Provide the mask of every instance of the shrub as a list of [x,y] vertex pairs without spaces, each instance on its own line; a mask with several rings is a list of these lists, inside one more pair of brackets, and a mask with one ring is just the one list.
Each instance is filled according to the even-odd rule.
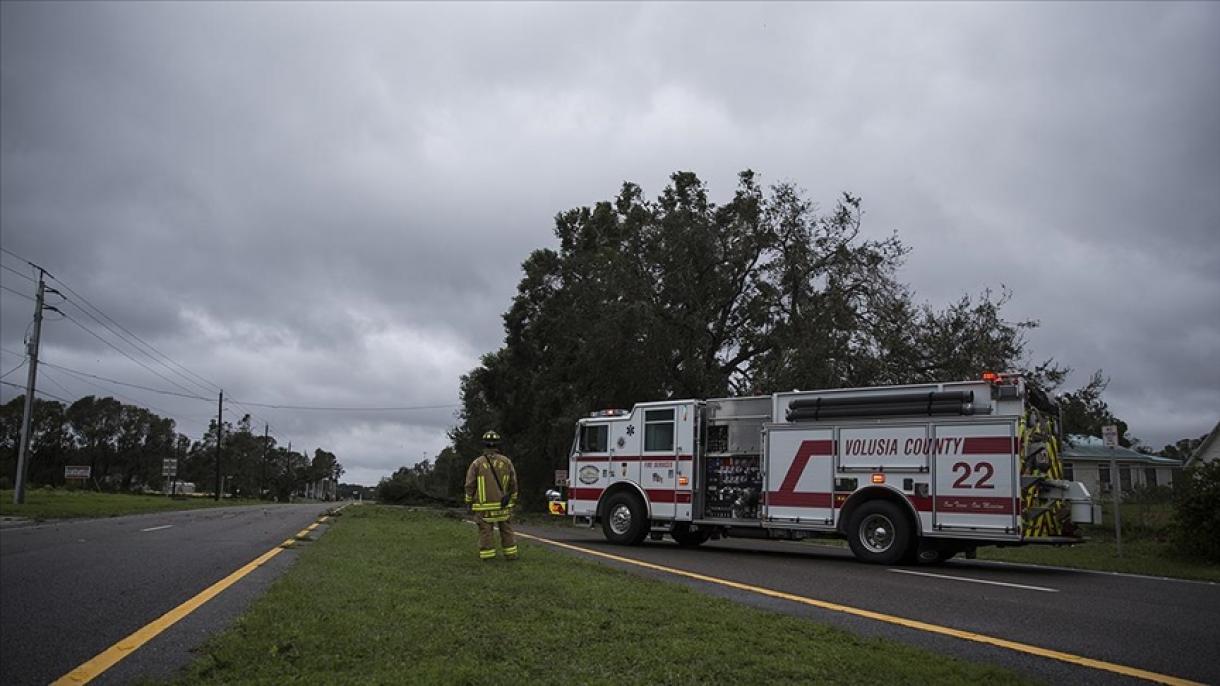
[[1184,554],[1220,561],[1220,462],[1194,466],[1185,470],[1184,476],[1176,486],[1174,498],[1174,532],[1177,545]]

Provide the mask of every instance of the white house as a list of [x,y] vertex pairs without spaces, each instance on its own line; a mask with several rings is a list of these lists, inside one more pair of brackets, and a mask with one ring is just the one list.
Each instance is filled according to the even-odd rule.
[[1117,464],[1119,482],[1123,493],[1128,493],[1139,487],[1172,486],[1175,472],[1180,471],[1183,465],[1179,460],[1141,453],[1124,447],[1109,448],[1104,446],[1101,438],[1073,435],[1065,443],[1062,453],[1066,479],[1083,482],[1094,496],[1110,493],[1112,478],[1110,465],[1113,459]]

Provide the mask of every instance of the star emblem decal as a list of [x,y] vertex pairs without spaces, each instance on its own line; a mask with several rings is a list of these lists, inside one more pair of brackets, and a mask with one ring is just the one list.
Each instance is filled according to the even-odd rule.
[[635,432],[635,428],[634,425],[628,425],[626,429],[626,431],[627,435],[632,436],[633,436]]

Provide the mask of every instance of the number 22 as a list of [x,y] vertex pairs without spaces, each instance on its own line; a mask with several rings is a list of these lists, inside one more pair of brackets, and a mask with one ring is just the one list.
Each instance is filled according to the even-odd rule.
[[[972,470],[971,465],[965,462],[957,462],[952,467],[952,471],[957,474],[960,470],[961,474],[953,484],[952,488],[970,488],[989,489],[994,488],[994,484],[988,483],[994,477],[994,468],[992,464],[987,462],[980,462]],[[980,475],[976,483],[972,485],[965,482],[971,475],[973,471],[977,471]]]

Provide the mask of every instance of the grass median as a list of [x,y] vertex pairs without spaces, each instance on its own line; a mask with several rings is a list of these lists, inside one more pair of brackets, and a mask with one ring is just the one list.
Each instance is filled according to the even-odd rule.
[[998,668],[956,660],[891,641],[862,638],[809,621],[747,607],[666,582],[644,578],[522,541],[522,558],[516,562],[477,560],[474,527],[435,513],[374,506],[348,508],[321,540],[304,546],[299,560],[231,629],[210,641],[179,681],[186,684],[237,683],[608,683],[619,684],[690,683],[1022,683],[1018,675]]
[[1060,547],[1032,545],[1016,548],[980,548],[977,555],[982,559],[1060,566],[1084,569],[1220,582],[1220,565],[1203,559],[1191,557],[1172,542],[1174,508],[1170,502],[1124,502],[1121,507],[1122,539],[1122,556],[1118,556],[1111,503],[1103,503],[1103,525],[1083,527],[1087,542],[1077,545]]
[[13,490],[0,491],[0,516],[18,517],[39,520],[73,518],[93,518],[200,508],[259,504],[271,504],[264,501],[240,499],[224,499],[218,502],[209,497],[197,496],[185,496],[173,498],[162,495],[141,495],[72,490],[38,488],[27,491],[25,504],[19,505],[13,504]]

